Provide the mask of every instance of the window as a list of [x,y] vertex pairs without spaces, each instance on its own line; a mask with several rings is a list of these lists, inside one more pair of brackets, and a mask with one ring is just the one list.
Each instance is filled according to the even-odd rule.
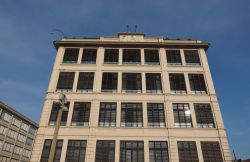
[[209,141],[210,142],[206,141],[201,141],[201,145],[202,151],[204,162],[223,162],[221,151],[220,147],[219,142]]
[[97,140],[96,147],[96,151],[95,162],[115,162],[115,141],[113,140],[107,141],[109,140]]
[[190,86],[192,94],[206,94],[207,92],[204,78],[203,74],[188,74],[189,78]]
[[214,120],[211,107],[210,104],[194,104],[195,113],[197,122],[197,126],[200,128],[215,128]]
[[180,50],[166,50],[167,62],[168,65],[182,65],[181,57],[180,52]]
[[3,162],[10,162],[10,158],[5,156],[0,155],[0,161]]
[[142,104],[140,103],[122,103],[121,108],[121,126],[130,127],[142,127],[143,125],[143,119]]
[[[24,149],[23,150],[23,156],[28,157],[29,158],[31,154],[31,151]],[[54,162],[59,162],[61,160],[54,160]],[[58,159],[58,157],[54,157],[56,158],[54,159]],[[58,151],[57,149],[56,151]],[[55,155],[57,156],[57,154]],[[61,147],[60,146],[60,148],[61,148]],[[60,151],[61,153],[61,150]],[[59,156],[59,158],[60,158],[60,157]]]
[[3,110],[1,114],[0,119],[5,120],[3,121],[10,122],[11,120],[12,116]]
[[159,73],[146,73],[146,92],[149,93],[162,93],[162,87],[161,78],[161,74]]
[[99,126],[112,126],[112,127],[116,126],[116,110],[117,104],[114,102],[102,102],[100,103],[99,120]]
[[154,65],[158,65],[160,64],[159,59],[159,54],[158,50],[152,50],[146,49],[144,50],[145,60],[145,64]]
[[5,135],[6,135],[7,131],[8,133],[8,128],[2,125],[0,125],[0,134]]
[[9,129],[7,136],[13,139],[16,139],[18,135],[18,132],[15,131],[11,129]]
[[173,105],[174,119],[175,123],[175,127],[184,128],[190,128],[192,127],[191,114],[189,107],[189,104],[183,103],[174,103]]
[[184,53],[186,65],[200,65],[200,61],[199,57],[198,50],[184,50]]
[[95,64],[96,63],[97,49],[84,49],[83,52],[82,59],[82,63],[85,64]]
[[90,113],[91,103],[89,102],[75,102],[74,107],[72,118],[72,125],[75,126],[87,126],[89,125],[89,121]]
[[123,49],[123,64],[140,64],[141,62],[141,56],[140,49]]
[[21,129],[27,132],[29,129],[29,125],[25,123],[22,123],[21,125]]
[[77,63],[79,51],[79,48],[66,48],[64,53],[63,62],[64,63]]
[[33,139],[32,139],[28,137],[26,141],[26,144],[30,146],[32,146],[33,142]]
[[117,49],[105,49],[104,62],[106,64],[116,64],[118,63],[119,55],[119,50]]
[[144,145],[143,141],[121,141],[120,144],[120,162],[144,162]]
[[170,73],[169,76],[170,85],[171,93],[174,94],[186,94],[186,87],[185,83],[184,74],[174,73]]
[[140,73],[123,73],[122,76],[122,92],[133,93],[141,93],[142,90],[141,75]]
[[[43,149],[40,162],[48,162],[48,160],[50,152],[52,141],[51,139],[46,139],[44,143]],[[53,162],[60,162],[61,152],[62,150],[63,140],[57,140],[56,149]]]
[[17,127],[20,127],[21,125],[21,120],[18,119],[14,117],[12,119],[12,124]]
[[194,141],[178,141],[177,143],[178,147],[179,161],[180,162],[199,162],[197,151],[196,144]]
[[118,77],[118,73],[110,73],[104,72],[102,76],[102,92],[117,92],[117,87]]
[[77,87],[77,91],[93,92],[93,88],[94,76],[94,72],[81,72],[80,71],[79,76]]
[[[56,124],[59,108],[60,104],[59,106],[56,102],[54,102],[52,108],[50,117],[49,121],[49,125],[52,126],[53,126]],[[62,113],[61,124],[59,125],[64,126],[65,126],[67,121],[68,111],[63,111]],[[69,109],[69,104],[70,104],[68,101],[66,105]]]
[[14,154],[21,155],[23,150],[21,147],[17,146],[15,146],[14,150]]
[[14,145],[10,143],[6,142],[5,142],[2,149],[5,151],[10,152],[12,152],[14,148]]
[[75,73],[73,72],[60,72],[60,73],[57,85],[57,89],[60,90],[72,91],[74,79]]
[[37,130],[33,127],[30,127],[29,129],[29,133],[33,135],[35,135],[36,131]]
[[168,143],[164,141],[150,141],[149,144],[149,152],[150,162],[169,162],[168,147]]
[[147,108],[148,122],[148,126],[151,127],[165,127],[165,120],[164,109],[164,105],[161,103],[147,103]]
[[85,157],[87,141],[85,140],[69,140],[68,143],[67,151],[66,156],[65,162],[83,162],[85,161]]
[[26,137],[24,135],[20,134],[19,134],[17,138],[17,139],[19,142],[23,142],[24,143],[26,141]]
[[0,142],[0,148],[4,147],[3,146],[3,142],[4,143],[1,139]]

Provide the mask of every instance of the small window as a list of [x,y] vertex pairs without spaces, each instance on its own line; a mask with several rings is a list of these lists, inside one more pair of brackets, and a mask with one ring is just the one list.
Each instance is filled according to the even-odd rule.
[[108,126],[112,127],[116,126],[116,110],[117,104],[114,102],[102,102],[100,103],[99,120],[99,126]]
[[195,113],[197,122],[197,126],[200,128],[215,128],[214,120],[211,107],[210,104],[202,104],[198,103],[200,104],[194,104]]
[[186,94],[186,87],[185,83],[184,74],[176,73],[170,73],[169,76],[170,85],[171,93],[174,94]]
[[146,92],[149,93],[162,93],[162,87],[161,78],[161,74],[159,73],[146,73]]
[[60,72],[60,73],[57,85],[57,90],[61,90],[72,91],[74,79],[75,73],[73,72]]
[[122,76],[122,92],[131,93],[141,93],[142,91],[141,74],[139,73],[123,73]]
[[151,127],[165,127],[165,122],[164,105],[161,103],[147,103],[147,107],[148,121],[148,126]]
[[[44,143],[43,149],[40,162],[48,162],[50,152],[52,141],[51,139],[46,139]],[[52,162],[60,162],[62,148],[63,142],[63,140],[57,140],[56,148],[54,157],[54,161]]]
[[186,65],[192,65],[196,66],[199,65],[197,66],[201,65],[199,57],[198,50],[184,50],[184,53]]
[[192,95],[193,94],[206,94],[207,92],[204,78],[203,74],[188,74],[190,85]]
[[19,128],[20,127],[22,122],[20,121],[22,120],[15,118],[17,117],[13,117],[12,120],[12,124],[17,127]]
[[174,103],[173,105],[174,119],[175,123],[175,127],[184,128],[191,128],[192,126],[191,113],[189,108],[189,104],[183,103]]
[[123,49],[123,64],[141,64],[141,56],[140,49]]
[[32,146],[33,142],[33,139],[32,139],[28,137],[26,140],[26,144],[30,146]]
[[8,128],[2,125],[0,125],[0,134],[5,135],[7,134],[8,130]]
[[69,140],[68,143],[67,151],[66,156],[65,162],[85,162],[85,158],[86,150],[87,141],[85,140]]
[[197,144],[193,141],[178,141],[177,143],[178,147],[179,161],[180,162],[199,162],[197,150],[196,145]]
[[96,145],[96,151],[95,162],[115,162],[115,141],[113,140],[97,140]]
[[150,162],[169,162],[168,147],[168,143],[164,141],[150,141],[149,144],[149,150]]
[[[49,123],[50,126],[54,126],[56,124],[58,113],[60,106],[58,103],[54,102],[52,108],[50,116]],[[61,124],[59,125],[64,126],[65,126],[67,121],[68,111],[63,111],[61,120]],[[70,104],[68,101],[66,105],[69,109],[69,104]]]
[[74,108],[72,118],[72,125],[75,126],[88,126],[89,124],[90,113],[91,103],[89,102],[75,102],[74,104]]
[[1,149],[8,152],[12,152],[14,148],[14,145],[10,143],[6,142],[5,141],[3,148]]
[[204,162],[223,162],[221,151],[220,147],[219,142],[209,141],[201,141],[201,145],[202,151]]
[[152,50],[146,49],[144,50],[145,60],[145,64],[152,65],[158,65],[160,64],[159,59],[159,54],[158,50]]
[[121,108],[121,126],[126,127],[142,127],[143,125],[143,119],[142,104],[140,103],[122,103]]
[[64,63],[77,63],[79,52],[79,48],[66,48],[64,53],[63,62]]
[[95,64],[96,63],[97,49],[84,49],[83,52],[82,59],[82,63],[85,64]]
[[110,73],[104,72],[102,76],[102,90],[100,91],[105,92],[117,92],[117,87],[118,77],[118,73]]
[[144,162],[144,142],[142,141],[120,141],[120,162]]
[[168,65],[182,65],[181,57],[180,52],[180,50],[166,50],[167,62]]
[[1,114],[0,119],[2,119],[2,120],[7,122],[11,122],[12,116],[10,114],[3,110]]
[[36,129],[34,127],[30,126],[29,131],[30,134],[35,135],[36,131]]
[[93,92],[94,76],[94,72],[80,72],[79,75],[77,87],[77,91],[84,92]]
[[104,59],[104,63],[107,64],[117,64],[119,59],[119,50],[117,49],[105,49]]
[[[23,150],[23,148],[18,146],[15,146],[13,153],[17,155],[21,155]],[[12,158],[11,162],[15,162]],[[18,162],[17,159],[16,162]]]

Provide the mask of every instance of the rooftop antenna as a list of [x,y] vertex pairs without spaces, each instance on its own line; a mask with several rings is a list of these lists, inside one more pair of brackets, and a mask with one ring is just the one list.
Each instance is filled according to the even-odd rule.
[[125,26],[127,27],[127,34],[129,31],[129,25]]
[[53,29],[52,32],[50,32],[51,35],[57,33],[59,33],[61,35],[61,39],[65,37],[65,34],[63,33],[64,32],[59,29]]
[[135,25],[135,34],[137,31],[137,25]]

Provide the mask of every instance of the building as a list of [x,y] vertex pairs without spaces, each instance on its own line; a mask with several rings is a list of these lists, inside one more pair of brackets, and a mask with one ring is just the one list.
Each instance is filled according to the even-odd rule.
[[31,120],[10,107],[5,104],[2,102],[0,102],[0,161],[3,162],[29,162],[36,134],[36,132],[38,128],[38,124],[37,124]]
[[76,162],[80,161],[91,162],[148,162],[169,161],[173,162],[184,161],[201,161],[231,161],[230,152],[225,129],[223,123],[218,102],[208,64],[206,54],[209,45],[199,40],[172,40],[161,37],[147,37],[142,33],[119,33],[118,36],[110,37],[102,36],[98,38],[66,38],[54,42],[57,52],[55,61],[41,117],[39,128],[32,155],[31,162],[46,162],[49,156],[50,147],[58,110],[54,102],[58,100],[58,92],[63,92],[68,100],[69,111],[64,111],[59,132],[55,157],[55,162]]

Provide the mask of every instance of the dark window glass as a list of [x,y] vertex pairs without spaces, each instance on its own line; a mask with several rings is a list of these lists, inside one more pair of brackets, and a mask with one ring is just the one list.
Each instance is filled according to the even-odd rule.
[[199,57],[198,50],[184,50],[185,61],[187,65],[200,65],[200,61]]
[[207,92],[204,78],[203,74],[188,74],[189,78],[190,86],[192,93],[197,94],[206,94]]
[[123,49],[123,64],[140,64],[141,62],[141,56],[140,49]]
[[144,145],[143,141],[121,141],[120,144],[120,162],[144,162]]
[[170,73],[169,76],[170,85],[171,93],[176,94],[185,94],[186,92],[186,87],[185,83],[184,74],[174,73]]
[[142,104],[140,103],[122,103],[121,112],[121,126],[130,127],[142,127],[143,125],[143,119]]
[[33,142],[33,139],[32,139],[28,137],[26,140],[26,144],[30,146],[32,146]]
[[[51,147],[52,141],[51,139],[46,139],[44,143],[43,149],[41,157],[40,162],[48,162],[49,155]],[[62,150],[63,140],[57,140],[56,149],[53,162],[60,162],[60,159]]]
[[169,162],[168,149],[168,143],[164,141],[150,141],[149,144],[149,152],[150,162]]
[[220,147],[219,142],[207,141],[201,141],[201,145],[202,151],[204,162],[223,162],[221,151]]
[[161,78],[161,74],[159,73],[146,73],[146,92],[149,93],[162,93],[162,87]]
[[148,126],[151,127],[165,127],[165,122],[164,105],[161,103],[147,103],[147,108],[148,122]]
[[114,102],[102,102],[100,103],[99,120],[99,126],[115,126],[116,124],[116,110],[117,104]]
[[63,63],[77,63],[79,51],[79,48],[66,48],[65,51],[63,59]]
[[177,142],[178,146],[179,162],[199,162],[197,151],[196,144],[194,141],[179,141]]
[[119,73],[103,73],[102,78],[102,92],[116,92],[117,90],[118,74]]
[[150,50],[146,49],[144,50],[145,60],[145,64],[158,65],[160,64],[159,59],[159,54],[158,50]]
[[85,140],[69,140],[68,143],[67,151],[66,156],[65,162],[85,162],[85,158],[86,150],[87,141]]
[[191,128],[192,126],[191,113],[189,108],[189,104],[183,103],[174,103],[173,105],[174,119],[175,123],[175,127],[186,128]]
[[97,49],[84,49],[83,52],[82,59],[82,63],[87,64],[95,64],[96,63]]
[[141,75],[140,73],[123,73],[122,76],[122,90],[123,92],[134,93],[141,93],[142,90]]
[[117,49],[105,49],[104,63],[107,64],[116,64],[118,63],[119,55],[119,50]]
[[167,62],[168,65],[182,65],[181,57],[180,52],[180,50],[166,50]]
[[74,107],[72,118],[72,125],[75,126],[87,126],[89,125],[89,121],[90,113],[91,103],[89,102],[75,102]]
[[64,90],[72,90],[73,86],[74,79],[75,73],[73,72],[60,72],[60,73],[57,85],[57,89]]
[[80,91],[92,92],[93,90],[94,74],[94,72],[81,72],[80,71],[79,76],[77,87],[77,90]]
[[97,140],[96,147],[96,151],[95,162],[115,162],[115,141],[113,140]]
[[197,126],[201,128],[215,128],[214,120],[211,107],[210,104],[194,104],[195,113],[197,122]]
[[[56,123],[57,118],[59,109],[60,109],[60,105],[56,102],[54,102],[52,108],[49,121],[49,125],[54,126]],[[63,111],[61,121],[61,126],[65,126],[67,121],[68,111]],[[69,104],[70,104],[68,101],[66,105],[69,109]]]

